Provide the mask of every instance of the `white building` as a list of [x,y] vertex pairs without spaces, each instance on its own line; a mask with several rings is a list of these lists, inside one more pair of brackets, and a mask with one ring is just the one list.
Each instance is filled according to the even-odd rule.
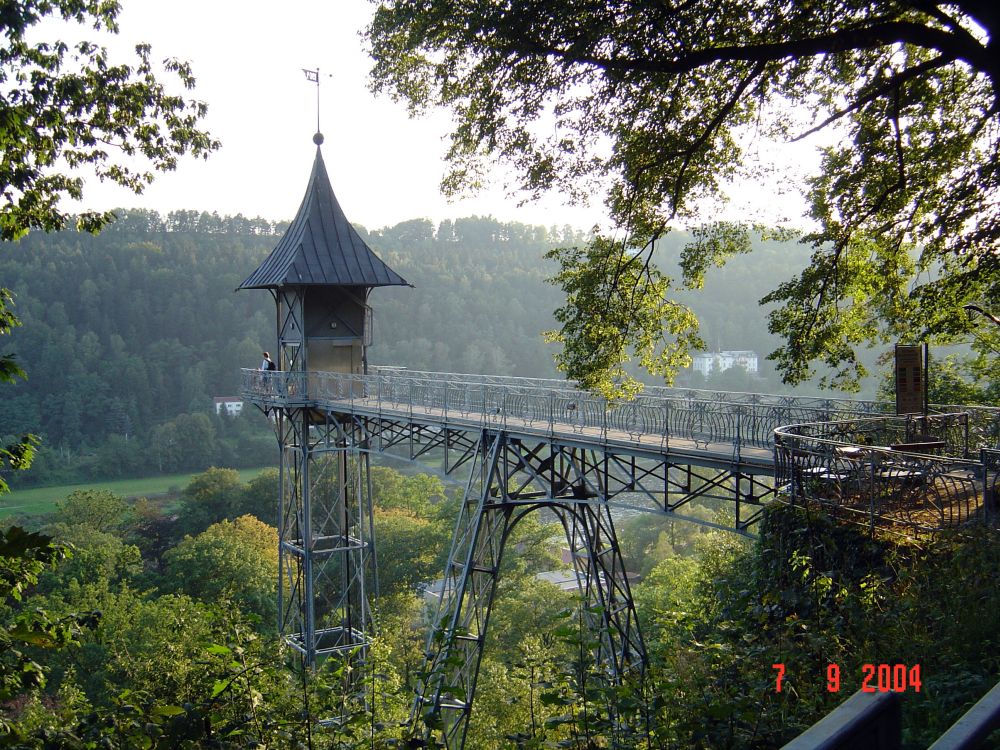
[[228,416],[235,417],[241,413],[243,406],[243,401],[237,397],[214,397],[215,410],[217,414],[225,414]]
[[714,373],[720,373],[737,366],[741,367],[749,373],[754,374],[758,373],[758,356],[755,351],[743,350],[734,350],[730,351],[708,352],[693,355],[692,368],[706,377]]

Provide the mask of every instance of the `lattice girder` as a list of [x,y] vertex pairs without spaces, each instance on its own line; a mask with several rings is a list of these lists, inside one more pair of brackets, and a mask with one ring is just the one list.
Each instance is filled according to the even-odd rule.
[[279,525],[279,632],[289,645],[303,655],[305,662],[313,667],[325,654],[365,650],[371,625],[369,598],[374,578],[374,548],[369,457],[366,446],[350,439],[339,423],[329,420],[317,421],[315,410],[290,408],[278,411],[277,422],[281,447]]
[[304,299],[301,288],[285,287],[275,291],[277,307],[277,328],[279,347],[278,369],[284,371],[298,372],[306,370],[304,336]]
[[463,747],[503,554],[509,536],[519,519],[540,508],[549,508],[562,523],[573,555],[586,621],[597,647],[593,656],[599,671],[612,681],[619,681],[627,672],[644,667],[646,656],[604,488],[608,484],[584,468],[581,450],[564,451],[544,442],[528,445],[501,432],[483,431],[456,525],[435,626],[429,639],[425,677],[414,705],[413,720],[424,722],[426,735],[438,726],[445,747]]

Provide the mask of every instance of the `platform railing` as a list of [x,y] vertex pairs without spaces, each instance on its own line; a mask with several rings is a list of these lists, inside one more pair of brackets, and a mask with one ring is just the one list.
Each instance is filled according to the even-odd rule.
[[[889,402],[859,399],[700,389],[649,385],[643,385],[642,395],[663,398],[743,404],[800,407],[818,415],[829,414],[831,420],[838,415],[861,415],[886,416],[894,413],[895,405]],[[389,374],[399,379],[434,380],[510,386],[521,384],[527,386],[580,391],[579,385],[575,381],[562,379],[525,378],[526,377],[422,371],[393,366],[373,366],[374,374]],[[929,411],[933,414],[945,414],[968,410],[973,416],[980,415],[988,422],[993,422],[1000,409],[946,404],[929,404]]]
[[610,402],[564,381],[389,370],[363,375],[244,370],[242,387],[245,397],[278,406],[283,403],[351,404],[383,412],[390,411],[437,420],[453,420],[508,429],[514,427],[554,433],[587,435],[589,439],[633,441],[644,444],[654,443],[663,446],[685,440],[696,450],[727,451],[738,459],[745,448],[770,449],[774,446],[774,429],[782,425],[827,420],[869,413],[870,403],[860,402],[855,411],[853,401],[809,400],[761,396],[757,402],[694,397],[713,392],[654,389],[628,401]]
[[[795,396],[791,395],[684,388],[649,385],[643,385],[642,395],[663,398],[759,405],[797,406],[817,411],[881,414],[891,407],[879,402],[849,399]],[[391,373],[393,377],[423,380],[446,380],[450,382],[463,382],[510,386],[521,384],[526,386],[579,391],[579,386],[575,381],[560,379],[546,379],[474,374],[429,372],[395,367],[377,367],[373,370],[377,373]]]
[[821,423],[787,425],[776,430],[775,459],[775,480],[784,498],[797,505],[815,504],[874,527],[886,519],[918,529],[938,529],[959,526],[972,521],[995,522],[993,483],[983,455],[991,450],[972,444],[969,413],[960,413],[927,417],[872,417]]
[[958,411],[950,414],[914,415],[887,415],[785,425],[778,428],[779,435],[787,439],[796,436],[802,438],[814,438],[820,441],[863,446],[881,447],[959,457],[966,457],[977,451],[982,445],[972,443],[978,436],[970,430],[970,412]]
[[984,500],[986,508],[995,512],[1000,506],[1000,445],[995,448],[982,448],[980,456],[984,471]]

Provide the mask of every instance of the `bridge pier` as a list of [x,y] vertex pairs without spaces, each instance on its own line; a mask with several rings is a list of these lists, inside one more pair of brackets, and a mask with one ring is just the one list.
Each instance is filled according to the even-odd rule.
[[411,717],[413,733],[427,737],[435,730],[446,749],[463,748],[505,546],[515,525],[530,512],[545,508],[556,514],[565,531],[580,589],[583,620],[595,645],[592,657],[598,672],[613,684],[620,682],[627,673],[644,669],[646,655],[606,493],[610,478],[593,473],[599,462],[587,461],[584,449],[565,449],[547,442],[527,443],[502,431],[482,430],[456,525],[435,623],[428,641],[428,656]]
[[279,471],[280,484],[279,515],[279,634],[292,649],[299,653],[306,667],[315,668],[323,657],[333,654],[364,660],[372,629],[369,596],[374,593],[375,564],[368,446],[352,441],[340,422],[319,416],[315,410],[303,408],[283,408],[275,411],[275,427],[281,447]]

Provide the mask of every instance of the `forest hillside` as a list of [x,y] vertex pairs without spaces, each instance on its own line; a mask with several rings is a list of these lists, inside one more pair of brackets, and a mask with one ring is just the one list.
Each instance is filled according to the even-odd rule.
[[[261,220],[186,211],[161,216],[150,211],[123,211],[119,220],[99,236],[69,232],[30,235],[0,251],[0,276],[15,295],[15,311],[24,323],[3,346],[15,354],[30,378],[9,389],[0,405],[0,436],[33,432],[43,437],[45,447],[33,470],[14,479],[20,484],[204,469],[209,465],[254,466],[271,460],[271,439],[258,427],[214,419],[212,397],[236,395],[240,368],[257,366],[261,349],[272,349],[274,337],[273,301],[264,291],[233,291],[275,245],[285,227]],[[555,327],[552,313],[561,302],[560,291],[545,281],[556,269],[543,255],[552,247],[582,243],[586,238],[570,228],[530,226],[471,216],[439,224],[420,219],[362,234],[390,265],[415,287],[374,290],[375,340],[368,359],[374,364],[402,365],[410,369],[555,377],[551,346],[543,342],[541,332]],[[739,390],[777,390],[782,387],[763,356],[777,344],[766,331],[766,314],[757,301],[781,279],[806,263],[807,251],[795,244],[759,243],[756,251],[710,273],[704,291],[680,293],[701,317],[706,345],[718,349],[753,349],[761,355],[760,377],[732,370],[710,383],[694,372],[681,373],[679,383]],[[684,235],[669,235],[657,250],[666,266],[676,262]],[[198,450],[185,450],[178,434],[198,435]]]

